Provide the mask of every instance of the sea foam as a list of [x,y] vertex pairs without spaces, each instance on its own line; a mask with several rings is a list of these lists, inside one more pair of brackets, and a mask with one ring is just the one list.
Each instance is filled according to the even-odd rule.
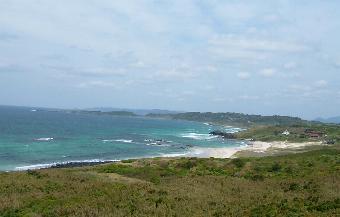
[[121,139],[117,139],[111,140],[113,139],[107,140],[104,139],[104,140],[101,141],[105,143],[108,142],[118,142],[129,143],[133,143],[133,140]]
[[228,133],[235,133],[240,132],[246,130],[242,128],[229,127],[224,130]]
[[208,140],[213,139],[218,137],[219,136],[215,136],[208,134],[204,134],[196,133],[190,132],[192,133],[185,133],[181,135],[184,138],[189,138],[197,140]]
[[118,162],[121,160],[109,160],[95,159],[92,159],[88,160],[82,160],[66,161],[49,163],[41,164],[36,164],[24,166],[15,167],[15,170],[19,171],[30,170],[39,169],[48,168],[59,165],[64,165],[72,163],[88,163],[113,162]]
[[48,138],[41,138],[33,139],[36,141],[49,141],[55,139],[51,137],[46,137]]
[[180,157],[187,156],[187,153],[170,153],[168,154],[161,154],[161,157],[170,157],[168,158],[173,157]]

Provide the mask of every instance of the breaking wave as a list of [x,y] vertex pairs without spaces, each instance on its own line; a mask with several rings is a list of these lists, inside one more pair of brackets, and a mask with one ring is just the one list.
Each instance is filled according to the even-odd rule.
[[45,138],[39,138],[33,139],[36,141],[50,141],[54,139],[55,138],[49,137]]
[[89,163],[114,162],[118,162],[121,160],[109,160],[95,159],[92,159],[88,160],[79,160],[69,161],[57,162],[41,164],[36,164],[24,166],[15,167],[15,170],[19,171],[30,170],[39,169],[48,168],[59,165],[64,165],[74,163]]
[[208,140],[213,139],[218,137],[219,136],[215,136],[208,134],[192,133],[185,133],[181,135],[184,138],[189,138],[197,140]]
[[108,142],[118,142],[129,143],[133,143],[133,140],[121,139],[114,139],[116,140],[108,139],[110,140],[105,139],[101,141],[105,143]]

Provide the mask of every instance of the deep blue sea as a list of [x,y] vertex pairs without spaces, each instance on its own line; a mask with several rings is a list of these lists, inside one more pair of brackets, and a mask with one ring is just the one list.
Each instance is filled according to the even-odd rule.
[[242,141],[226,140],[209,135],[210,130],[221,129],[225,131],[236,131],[231,127],[224,128],[217,126],[212,126],[205,123],[171,120],[155,119],[143,117],[128,117],[88,114],[79,114],[63,112],[56,112],[31,108],[0,106],[0,171],[16,170],[45,167],[54,163],[61,163],[77,161],[98,161],[163,156],[189,156],[193,148],[226,147],[242,146]]

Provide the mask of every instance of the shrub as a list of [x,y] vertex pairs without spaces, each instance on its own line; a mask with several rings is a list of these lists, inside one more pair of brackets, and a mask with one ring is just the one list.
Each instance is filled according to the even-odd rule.
[[272,166],[269,171],[272,172],[279,172],[281,170],[282,166],[277,162],[275,162]]
[[290,191],[294,191],[299,190],[300,186],[298,183],[291,183],[289,186],[288,190]]
[[291,167],[293,166],[289,166],[285,168],[285,172],[288,174],[293,174],[294,172],[293,168]]
[[155,184],[159,184],[160,182],[160,177],[158,176],[154,176],[150,178],[150,181]]
[[235,165],[236,167],[241,168],[245,165],[245,161],[243,159],[239,158],[234,158],[236,159],[233,159],[232,158],[231,163]]
[[123,160],[120,162],[125,163],[131,163],[137,160],[133,159],[125,159],[127,160]]
[[177,165],[178,168],[182,168],[188,170],[189,170],[194,167],[198,165],[197,164],[196,160],[188,159],[186,161],[186,159],[182,162],[181,162],[178,164]]
[[318,211],[323,212],[334,209],[336,209],[340,208],[340,198],[338,198],[333,201],[326,201],[314,207],[314,209]]
[[261,174],[255,174],[251,176],[251,178],[250,176],[251,180],[256,181],[263,181],[264,180],[264,176]]
[[265,205],[261,205],[251,210],[251,212],[250,216],[254,217],[271,216],[277,216],[278,212],[277,207],[276,208],[275,204],[267,204]]
[[43,177],[38,171],[34,170],[27,170],[27,174],[31,176],[33,176],[39,179]]

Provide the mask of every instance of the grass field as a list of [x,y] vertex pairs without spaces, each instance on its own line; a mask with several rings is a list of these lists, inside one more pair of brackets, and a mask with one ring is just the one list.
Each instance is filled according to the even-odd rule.
[[340,216],[340,150],[327,148],[320,150],[297,154],[275,157],[227,159],[165,158],[130,160],[117,163],[78,168],[50,169],[45,169],[33,171],[0,173],[0,216],[180,216],[319,216]]
[[[262,141],[279,141],[300,142],[323,141],[332,141],[337,144],[340,144],[340,125],[324,124],[313,124],[309,125],[275,126],[258,126],[250,128],[245,131],[240,131],[242,132],[237,133],[237,139],[247,139],[251,138],[255,140]],[[309,130],[317,132],[321,134],[320,138],[312,138],[304,131]],[[281,133],[288,129],[290,135],[284,135]]]

